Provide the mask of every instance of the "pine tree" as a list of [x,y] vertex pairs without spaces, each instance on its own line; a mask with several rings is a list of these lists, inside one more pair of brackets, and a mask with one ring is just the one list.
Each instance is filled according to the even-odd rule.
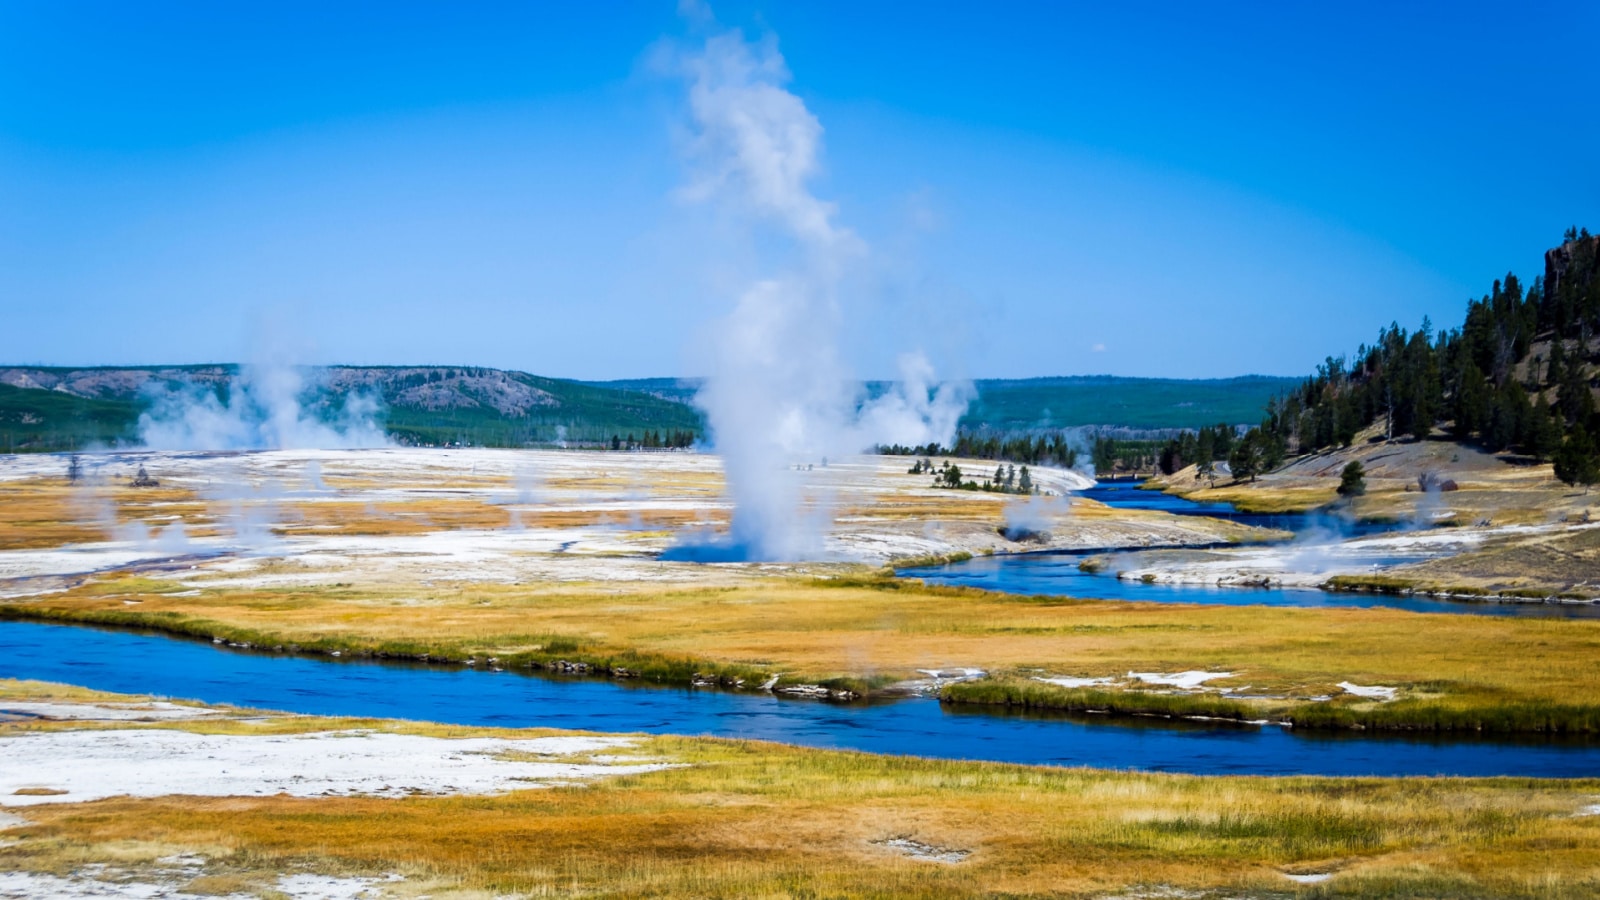
[[1560,445],[1561,439],[1560,426],[1543,394],[1540,393],[1529,415],[1529,420],[1523,445],[1524,450],[1538,460],[1548,459]]
[[1229,457],[1230,468],[1236,481],[1248,478],[1253,483],[1256,477],[1262,470],[1262,451],[1259,429],[1253,429],[1236,443]]
[[1600,465],[1596,459],[1596,449],[1584,426],[1580,424],[1573,428],[1554,457],[1554,468],[1557,478],[1570,485],[1583,484],[1586,493],[1590,486],[1600,480]]
[[1342,496],[1351,497],[1363,495],[1366,491],[1366,486],[1364,480],[1364,467],[1360,461],[1352,460],[1342,470],[1340,484],[1336,492]]

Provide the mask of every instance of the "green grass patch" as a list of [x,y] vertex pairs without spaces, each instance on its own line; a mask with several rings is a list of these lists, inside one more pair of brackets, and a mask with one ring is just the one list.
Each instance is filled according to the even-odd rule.
[[[946,686],[940,699],[947,703],[1108,714],[1280,721],[1296,728],[1312,730],[1368,730],[1455,733],[1600,734],[1600,704],[1560,703],[1524,698],[1418,698],[1378,704],[1348,695],[1318,702],[1236,700],[1209,693],[1160,693],[1134,689],[1068,688],[1013,676],[1000,676]],[[1423,689],[1447,689],[1447,685],[1419,685]]]
[[1029,709],[1108,713],[1115,715],[1150,715],[1180,717],[1203,717],[1242,720],[1261,718],[1263,710],[1250,703],[1209,694],[1174,694],[1129,690],[1109,690],[1086,688],[1068,688],[1017,677],[998,677],[947,685],[939,696],[942,702],[981,705],[995,705]]

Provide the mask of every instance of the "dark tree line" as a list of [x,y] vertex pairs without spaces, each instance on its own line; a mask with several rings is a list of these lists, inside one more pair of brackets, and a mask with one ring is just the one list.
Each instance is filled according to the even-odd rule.
[[1077,452],[1069,443],[1065,433],[1021,434],[961,430],[949,448],[934,443],[913,447],[898,445],[881,445],[876,449],[879,454],[927,457],[951,456],[1032,465],[1048,465],[1063,468],[1073,468],[1077,462]]
[[1373,346],[1360,348],[1352,361],[1330,358],[1296,390],[1270,404],[1260,430],[1302,454],[1350,444],[1357,432],[1378,424],[1386,437],[1424,438],[1442,426],[1457,440],[1475,442],[1490,452],[1515,451],[1540,460],[1555,458],[1570,442],[1581,449],[1598,427],[1592,374],[1600,331],[1600,267],[1595,263],[1600,240],[1573,228],[1563,244],[1547,254],[1547,274],[1525,286],[1513,273],[1495,282],[1489,294],[1469,302],[1463,326],[1434,333],[1427,319],[1414,333],[1391,324]]
[[1386,438],[1425,438],[1441,427],[1457,440],[1476,443],[1491,452],[1516,451],[1538,460],[1555,459],[1557,474],[1570,482],[1593,482],[1594,450],[1590,436],[1600,430],[1592,389],[1597,336],[1600,332],[1600,267],[1595,263],[1600,240],[1573,228],[1562,245],[1546,255],[1546,275],[1525,286],[1513,273],[1494,283],[1490,293],[1469,303],[1462,327],[1435,332],[1426,318],[1414,333],[1391,324],[1372,346],[1362,346],[1352,359],[1330,357],[1296,390],[1270,403],[1263,423],[1244,437],[1264,448],[1262,466],[1269,468],[1286,453],[1304,454],[1350,444],[1358,433],[1377,424]]
[[637,438],[633,433],[623,436],[615,434],[611,437],[611,450],[656,449],[666,448],[677,449],[690,447],[695,443],[696,434],[693,430],[674,429],[669,431],[646,430],[641,438]]
[[1214,462],[1229,459],[1238,441],[1236,427],[1225,424],[1219,424],[1213,427],[1184,432],[1180,435],[1167,441],[1159,450],[1157,464],[1164,474],[1170,474],[1191,464],[1198,464],[1205,467]]
[[1475,443],[1491,452],[1516,452],[1538,460],[1554,460],[1557,475],[1570,483],[1595,483],[1600,477],[1593,435],[1600,435],[1600,418],[1593,395],[1595,362],[1600,361],[1600,238],[1576,228],[1567,230],[1562,245],[1546,254],[1546,274],[1526,285],[1513,273],[1495,282],[1490,292],[1469,304],[1461,327],[1436,332],[1426,318],[1415,332],[1390,324],[1373,345],[1360,347],[1353,358],[1329,357],[1299,388],[1269,403],[1262,423],[1234,442],[1230,428],[1186,433],[1167,442],[1160,452],[1159,467],[1168,474],[1190,464],[1227,459],[1236,478],[1247,478],[1279,466],[1288,457],[1352,444],[1357,434],[1378,424],[1385,438],[1425,438],[1442,427],[1456,440]]
[[1028,466],[1024,464],[1019,471],[1015,464],[998,466],[991,477],[986,477],[981,483],[974,478],[966,477],[958,466],[946,460],[936,468],[930,458],[919,459],[909,470],[907,474],[931,474],[933,478],[932,487],[1011,494],[1035,494],[1038,490],[1032,479]]

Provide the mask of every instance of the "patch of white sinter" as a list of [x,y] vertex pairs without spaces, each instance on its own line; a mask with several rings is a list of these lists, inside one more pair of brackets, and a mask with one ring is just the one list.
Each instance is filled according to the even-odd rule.
[[[196,894],[183,890],[184,885],[203,874],[203,860],[192,857],[179,857],[160,861],[150,869],[136,872],[99,865],[84,866],[66,876],[26,872],[0,872],[0,900],[89,900],[93,898],[136,898],[140,900],[218,900],[214,894]],[[403,881],[399,875],[392,874],[379,878],[326,876],[310,874],[279,875],[270,885],[276,896],[285,896],[293,900],[375,900],[392,896],[380,886]],[[227,900],[248,900],[257,896],[254,892],[222,895]]]
[[1149,684],[1175,687],[1184,690],[1200,690],[1207,681],[1233,677],[1235,673],[1224,672],[1186,671],[1172,674],[1129,672],[1127,677]]
[[[146,451],[99,454],[84,458],[90,474],[77,496],[81,522],[100,526],[107,539],[58,547],[0,551],[0,594],[23,597],[61,589],[60,579],[181,559],[192,582],[214,573],[264,585],[323,579],[336,570],[343,580],[370,578],[524,580],[694,580],[705,576],[704,567],[660,562],[655,556],[687,531],[715,528],[732,507],[723,494],[720,459],[704,453],[387,448],[325,451],[265,451],[236,454]],[[506,526],[471,529],[438,528],[427,535],[355,535],[303,527],[300,506],[313,504],[419,520],[406,504],[440,499],[484,502],[505,509]],[[853,518],[828,533],[827,557],[880,563],[891,558],[990,549],[1005,543],[987,525],[959,535],[933,536],[918,522]],[[905,459],[862,454],[799,472],[811,511],[873,505],[886,493],[951,499],[951,495],[905,474]],[[208,506],[204,522],[168,521],[157,529],[116,527],[108,492],[112,484],[123,484],[142,465],[165,486],[196,491]],[[36,455],[0,455],[0,480],[65,477],[65,462]],[[1044,491],[1061,494],[1093,484],[1077,472],[1039,467],[1031,474]],[[569,521],[595,517],[594,524],[533,528],[544,514],[576,514]],[[1001,501],[986,495],[956,498],[1000,513]],[[304,572],[283,572],[272,560],[300,561]],[[217,533],[190,536],[186,528],[203,523]],[[669,512],[678,525],[664,526],[652,516]]]
[[161,721],[195,719],[219,714],[221,710],[156,701],[144,703],[66,703],[0,700],[0,720],[7,718],[38,718],[55,720],[108,721]]
[[1080,688],[1110,685],[1116,681],[1112,678],[1087,678],[1060,676],[1035,676],[1034,680],[1066,688]]
[[1395,699],[1399,688],[1379,686],[1362,686],[1347,682],[1340,682],[1337,686],[1346,692],[1354,696],[1387,702]]
[[915,860],[946,863],[961,863],[971,855],[971,851],[962,849],[939,847],[907,837],[895,837],[872,842]]
[[[665,768],[663,763],[629,764],[560,761],[561,757],[635,745],[635,738],[555,737],[514,740],[477,738],[453,739],[374,732],[349,731],[288,735],[205,735],[166,729],[30,732],[0,738],[0,806],[19,807],[46,803],[79,802],[117,796],[267,796],[281,794],[300,797],[366,795],[390,797],[451,794],[489,794]],[[538,762],[506,757],[511,754],[552,757]],[[65,793],[17,793],[32,788]]]

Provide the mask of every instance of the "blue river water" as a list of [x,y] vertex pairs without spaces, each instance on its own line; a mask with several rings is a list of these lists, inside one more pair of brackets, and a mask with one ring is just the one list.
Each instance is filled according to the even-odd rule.
[[1387,532],[1404,527],[1406,523],[1350,520],[1331,513],[1251,513],[1238,511],[1231,503],[1194,501],[1160,491],[1141,489],[1142,481],[1128,480],[1100,480],[1093,487],[1076,494],[1118,508],[1162,511],[1180,515],[1193,515],[1224,519],[1256,527],[1279,529],[1299,534],[1315,528],[1323,528],[1350,537],[1356,537]]
[[1498,740],[1294,732],[1274,726],[994,713],[953,708],[927,698],[866,704],[837,704],[713,690],[654,687],[595,678],[556,678],[425,665],[330,660],[218,648],[204,642],[123,631],[8,621],[0,623],[0,676],[70,683],[108,691],[151,694],[310,714],[397,718],[493,727],[550,727],[618,732],[670,733],[770,740],[815,747],[958,759],[1215,774],[1418,775],[1580,777],[1600,775],[1600,742],[1546,739]]
[[[1030,553],[975,558],[961,563],[901,570],[900,575],[936,584],[974,587],[1010,593],[1056,595],[1090,599],[1248,606],[1391,608],[1430,613],[1561,618],[1600,618],[1600,604],[1471,602],[1411,596],[1331,592],[1301,588],[1227,587],[1196,584],[1154,584],[1120,579],[1110,572],[1093,573],[1080,570],[1080,562],[1103,551]],[[1253,514],[1236,512],[1228,503],[1199,503],[1160,492],[1140,490],[1136,481],[1101,482],[1080,494],[1118,508],[1158,510],[1180,515],[1202,515],[1306,535],[1317,530],[1353,537],[1395,530],[1396,524],[1350,522],[1319,514]],[[1373,561],[1387,565],[1416,561],[1424,557],[1397,556]]]

